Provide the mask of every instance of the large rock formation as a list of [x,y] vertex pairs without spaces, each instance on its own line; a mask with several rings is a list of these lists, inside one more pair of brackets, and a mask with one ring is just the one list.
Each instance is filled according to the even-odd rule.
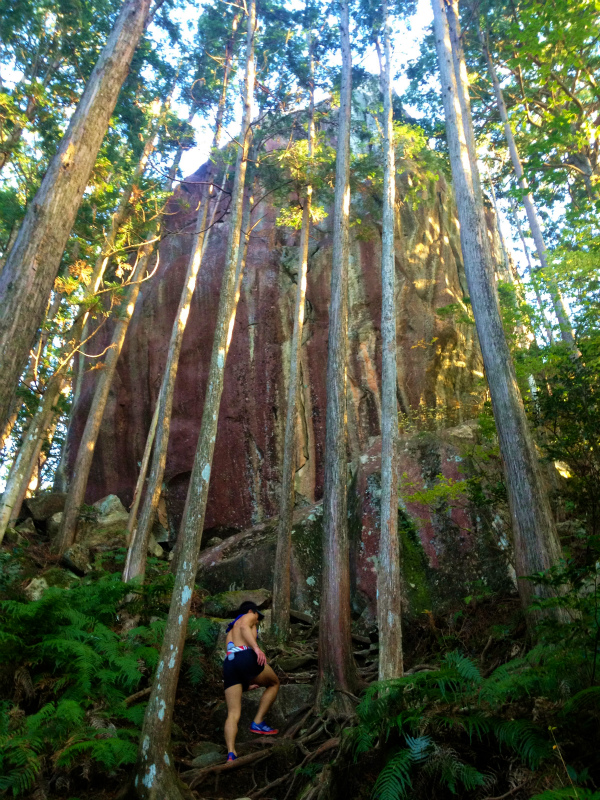
[[[240,302],[228,361],[206,522],[206,529],[242,529],[276,513],[285,415],[286,375],[290,349],[298,237],[274,225],[278,210],[266,201],[257,205]],[[466,292],[452,193],[442,176],[424,188],[416,208],[402,198],[420,174],[415,164],[400,164],[400,194],[397,218],[398,332],[398,397],[401,411],[425,407],[457,421],[470,417],[479,402],[482,367],[474,326],[437,313],[439,308],[462,303]],[[130,500],[164,366],[170,334],[189,253],[193,220],[203,173],[203,167],[176,192],[170,228],[175,232],[162,243],[158,271],[143,287],[119,363],[98,442],[88,488],[88,502],[114,492],[126,503]],[[366,209],[369,187],[353,199],[359,219],[352,229],[349,293],[348,435],[350,460],[357,460],[380,433],[380,224]],[[216,226],[202,267],[183,344],[178,373],[165,481],[171,510],[176,517],[184,496],[199,428],[226,245],[227,221]],[[330,216],[313,231],[307,293],[307,317],[302,354],[303,395],[298,421],[299,453],[297,490],[310,503],[318,499],[321,493],[326,389],[325,385],[331,245]],[[74,415],[71,443],[79,440],[95,383],[94,370],[87,372]],[[106,326],[93,341],[93,351],[102,352],[111,334]]]
[[[256,206],[240,300],[228,361],[211,480],[204,537],[228,535],[255,526],[277,513],[286,407],[286,391],[296,279],[299,236],[275,225],[278,210],[267,198]],[[474,326],[469,323],[458,230],[452,192],[443,176],[432,177],[413,161],[399,161],[396,242],[398,358],[397,395],[401,412],[426,411],[453,425],[472,417],[481,403],[483,368]],[[87,492],[87,502],[116,493],[126,505],[130,502],[165,363],[170,334],[190,251],[193,224],[205,170],[204,166],[179,186],[170,205],[170,235],[162,242],[157,272],[142,288],[120,360],[99,437]],[[353,195],[349,289],[348,437],[349,459],[359,468],[373,458],[380,434],[381,304],[380,256],[381,236],[377,190],[367,183]],[[180,521],[199,429],[225,254],[228,217],[213,230],[199,278],[184,339],[177,378],[165,481],[165,492],[172,534]],[[331,215],[313,229],[309,264],[305,328],[302,351],[302,397],[298,417],[297,499],[300,505],[318,503],[322,493],[328,320],[331,253]],[[96,379],[93,369],[85,375],[71,430],[71,445],[79,440]],[[108,325],[93,339],[93,349],[100,353],[108,343]],[[423,532],[423,541],[434,562],[436,549]],[[459,313],[447,313],[450,305]]]

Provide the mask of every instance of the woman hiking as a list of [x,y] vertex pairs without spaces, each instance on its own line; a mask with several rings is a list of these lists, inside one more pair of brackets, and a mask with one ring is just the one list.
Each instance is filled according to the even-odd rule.
[[236,617],[228,626],[226,640],[227,654],[223,664],[224,689],[228,712],[224,733],[228,752],[227,761],[233,761],[237,758],[235,743],[241,711],[242,693],[250,688],[265,687],[265,691],[260,701],[257,713],[250,727],[251,732],[262,735],[276,735],[278,730],[271,728],[263,722],[264,717],[276,698],[279,690],[279,679],[273,670],[267,663],[266,656],[257,643],[257,623],[264,618],[253,601],[244,601],[239,607]]

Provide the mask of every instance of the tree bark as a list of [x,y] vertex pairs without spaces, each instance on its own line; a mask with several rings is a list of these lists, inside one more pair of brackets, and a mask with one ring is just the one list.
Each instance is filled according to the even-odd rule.
[[182,793],[169,752],[173,710],[191,603],[203,527],[224,377],[225,364],[234,326],[241,278],[238,268],[245,179],[247,165],[255,74],[254,70],[255,2],[250,0],[248,7],[245,86],[242,128],[231,201],[231,212],[226,259],[200,433],[181,528],[181,544],[171,603],[157,670],[142,729],[135,783],[140,800],[180,800]]
[[567,346],[574,357],[579,358],[581,354],[577,347],[567,310],[559,290],[552,281],[547,258],[547,253],[539,219],[533,198],[526,179],[513,133],[510,125],[502,91],[494,65],[482,29],[478,25],[478,32],[483,52],[493,86],[498,110],[504,127],[504,132],[511,158],[514,171],[523,194],[523,202],[540,264],[558,322],[562,340]]
[[[291,541],[294,501],[294,485],[296,454],[296,431],[298,398],[300,389],[300,363],[305,307],[305,302],[312,194],[312,185],[306,187],[302,220],[297,286],[293,322],[293,332],[291,346],[283,461],[279,510],[278,535],[274,572],[272,625],[274,633],[285,641],[290,637],[290,575]],[[314,73],[313,42],[309,32],[308,37],[309,61],[309,87],[308,158],[312,160],[314,147]]]
[[320,704],[348,701],[344,692],[333,693],[336,689],[352,693],[356,687],[356,670],[352,654],[351,629],[349,549],[347,523],[347,443],[346,414],[347,322],[347,292],[348,284],[350,187],[349,183],[351,100],[351,55],[348,0],[342,0],[340,20],[342,63],[339,118],[337,140],[336,175],[334,202],[332,268],[328,342],[326,428],[323,507],[323,563],[319,636],[319,681],[318,696]]
[[[200,268],[210,230],[207,230],[208,209],[210,204],[213,187],[211,183],[207,188],[196,218],[196,230],[178,309],[173,325],[162,384],[157,403],[156,422],[151,425],[128,523],[128,530],[131,535],[123,576],[124,582],[145,576],[148,544],[161,493],[167,455],[173,399],[180,351]],[[238,21],[235,16],[232,35],[226,46],[223,87],[217,111],[212,149],[217,148],[220,140],[233,52],[233,41]],[[155,436],[154,448],[152,452],[152,465],[139,522],[136,528],[136,517],[148,465],[149,456]],[[214,171],[211,166],[205,182],[210,182]],[[214,208],[212,221],[222,193],[220,193]],[[227,172],[222,178],[225,184]]]
[[41,448],[56,415],[56,405],[67,380],[63,373],[52,376],[49,382],[39,407],[31,421],[10,471],[0,505],[0,545],[2,541],[8,525],[17,518],[26,491],[29,484],[32,472]]
[[15,242],[0,276],[0,372],[2,379],[0,386],[0,423],[4,424],[20,377],[25,367],[30,347],[42,318],[67,240],[125,77],[148,15],[150,0],[126,0],[91,76],[66,132],[35,197],[29,205]]
[[493,283],[493,266],[486,245],[487,231],[483,206],[473,189],[475,180],[479,181],[477,163],[470,160],[463,124],[472,125],[470,114],[463,120],[453,64],[452,51],[444,0],[432,0],[434,27],[446,120],[446,127],[460,228],[461,244],[469,290],[495,417],[504,469],[512,520],[516,570],[522,603],[528,610],[534,595],[545,595],[542,589],[525,580],[525,576],[547,569],[557,563],[561,550],[547,495],[544,488],[535,447],[528,425],[516,379],[511,355],[503,331],[497,295]]
[[383,122],[384,140],[384,171],[382,233],[382,309],[381,326],[382,348],[381,429],[381,514],[379,556],[377,578],[377,608],[379,639],[379,680],[387,680],[401,676],[403,672],[402,625],[402,584],[399,540],[398,536],[397,447],[398,435],[396,339],[395,270],[395,163],[391,75],[392,52],[388,14],[388,0],[383,0],[383,13],[385,64],[381,74],[381,84],[384,106]]

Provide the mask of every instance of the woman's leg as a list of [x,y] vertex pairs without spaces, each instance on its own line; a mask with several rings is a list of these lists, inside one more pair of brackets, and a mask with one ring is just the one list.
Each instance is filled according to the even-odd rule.
[[279,690],[279,680],[273,669],[268,665],[265,666],[261,673],[254,678],[253,682],[266,688],[260,701],[258,710],[254,720],[255,724],[259,724],[263,721],[264,717],[275,700]]
[[227,705],[228,713],[224,731],[226,744],[228,753],[232,752],[237,755],[235,749],[235,743],[241,711],[242,693],[242,684],[236,684],[225,689],[225,696]]

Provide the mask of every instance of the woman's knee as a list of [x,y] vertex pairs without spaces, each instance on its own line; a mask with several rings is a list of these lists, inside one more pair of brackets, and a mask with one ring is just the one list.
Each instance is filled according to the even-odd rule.
[[241,714],[241,709],[230,709],[228,712],[227,721],[238,724]]

